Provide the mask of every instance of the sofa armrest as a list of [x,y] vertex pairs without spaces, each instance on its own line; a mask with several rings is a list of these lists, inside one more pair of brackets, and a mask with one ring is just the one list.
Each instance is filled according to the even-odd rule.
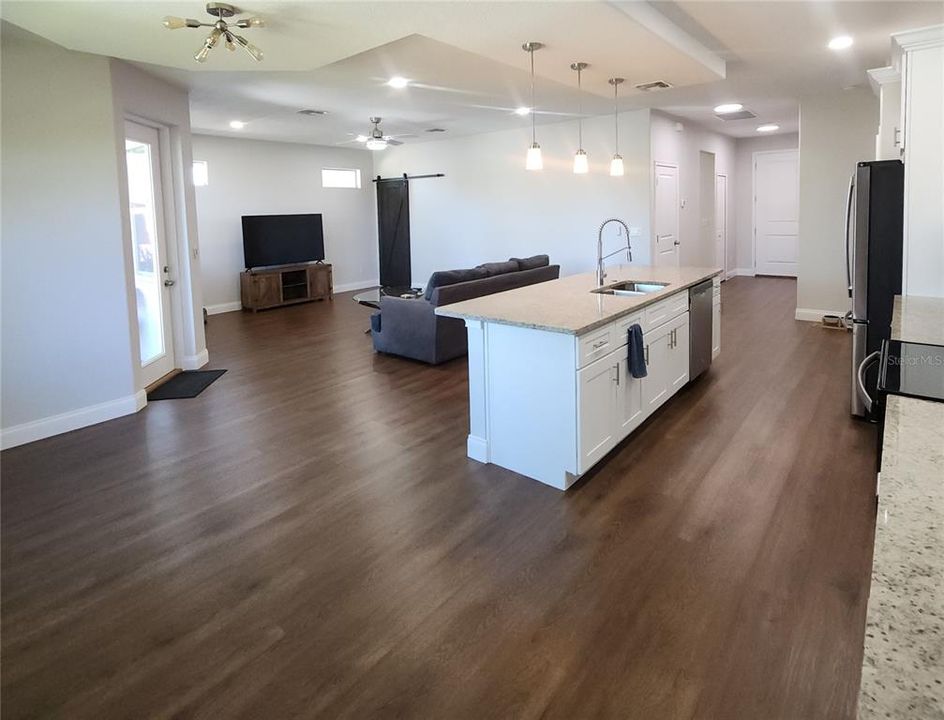
[[435,362],[437,322],[433,306],[424,299],[409,299],[383,296],[380,305],[380,331],[372,333],[374,348],[378,351],[412,358],[429,362]]

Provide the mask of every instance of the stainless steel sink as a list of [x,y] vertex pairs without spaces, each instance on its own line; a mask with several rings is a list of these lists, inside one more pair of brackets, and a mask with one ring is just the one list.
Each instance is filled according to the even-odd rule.
[[605,294],[610,294],[624,296],[639,296],[658,291],[668,286],[668,283],[636,281],[623,281],[612,285],[592,290],[591,292]]

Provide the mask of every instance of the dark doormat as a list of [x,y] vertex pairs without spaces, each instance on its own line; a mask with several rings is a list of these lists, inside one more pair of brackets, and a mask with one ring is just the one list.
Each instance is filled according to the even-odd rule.
[[216,370],[183,371],[150,392],[147,396],[148,401],[192,398],[198,395],[223,374],[227,371],[226,369]]

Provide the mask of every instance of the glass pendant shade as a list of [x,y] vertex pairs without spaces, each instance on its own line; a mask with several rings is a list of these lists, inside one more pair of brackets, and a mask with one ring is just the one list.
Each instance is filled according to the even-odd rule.
[[186,27],[187,23],[185,19],[173,16],[165,16],[162,22],[165,28],[170,29],[180,29]]
[[526,162],[525,166],[527,170],[543,170],[543,160],[540,146],[535,141],[527,151]]
[[584,150],[581,149],[575,154],[574,159],[573,170],[574,174],[587,174],[589,169],[588,156]]
[[611,161],[610,168],[610,175],[616,177],[624,175],[624,165],[623,158],[618,154],[616,154]]

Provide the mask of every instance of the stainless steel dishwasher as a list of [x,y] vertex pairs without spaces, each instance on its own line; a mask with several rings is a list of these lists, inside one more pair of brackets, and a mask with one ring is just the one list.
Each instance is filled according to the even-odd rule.
[[689,379],[693,380],[707,370],[710,366],[712,358],[712,323],[713,301],[713,280],[710,279],[690,288],[689,294],[690,326],[690,358]]

